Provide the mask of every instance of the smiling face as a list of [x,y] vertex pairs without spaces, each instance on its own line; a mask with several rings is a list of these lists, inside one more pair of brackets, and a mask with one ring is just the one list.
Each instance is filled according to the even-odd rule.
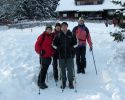
[[69,25],[63,24],[62,23],[61,29],[63,32],[67,32],[68,26]]
[[85,24],[84,23],[84,20],[79,20],[78,24],[81,25]]
[[61,27],[60,26],[56,26],[55,29],[56,31],[60,31],[61,29]]
[[52,29],[51,28],[47,28],[46,31],[46,32],[50,34],[51,32],[52,34]]

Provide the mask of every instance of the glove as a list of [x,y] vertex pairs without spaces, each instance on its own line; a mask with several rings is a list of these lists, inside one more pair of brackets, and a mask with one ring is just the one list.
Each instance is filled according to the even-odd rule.
[[90,47],[90,53],[93,49],[93,47]]
[[46,54],[45,53],[45,50],[43,50],[39,53],[42,55]]

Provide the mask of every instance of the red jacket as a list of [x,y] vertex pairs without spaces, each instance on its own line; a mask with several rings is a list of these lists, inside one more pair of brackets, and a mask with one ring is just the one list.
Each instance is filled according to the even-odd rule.
[[85,45],[86,47],[86,40],[91,48],[92,46],[92,42],[91,37],[89,31],[85,26],[81,27],[78,26],[74,28],[74,32],[76,36],[77,40],[78,38],[79,45]]
[[[47,58],[52,57],[52,56],[54,53],[54,51],[52,47],[53,38],[52,34],[48,34],[47,32],[42,32],[44,33],[40,35],[37,40],[35,44],[35,49],[36,53],[38,53],[40,55],[41,51],[46,51],[44,52],[46,53],[41,55],[43,58]],[[44,37],[44,38],[43,39],[43,37]]]

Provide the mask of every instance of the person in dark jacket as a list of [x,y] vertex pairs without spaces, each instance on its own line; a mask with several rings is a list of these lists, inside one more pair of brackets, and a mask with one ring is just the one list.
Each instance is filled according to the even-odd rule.
[[52,47],[53,36],[52,35],[52,28],[51,26],[47,26],[45,31],[39,36],[35,44],[35,50],[36,52],[40,57],[41,70],[38,77],[38,83],[37,81],[38,86],[42,89],[48,88],[48,87],[45,82],[47,72],[48,68],[51,63],[51,58],[53,55],[54,51]]
[[91,52],[92,50],[92,42],[90,34],[88,29],[85,25],[84,23],[84,19],[85,18],[81,17],[79,18],[79,22],[77,26],[75,28],[74,26],[73,33],[74,34],[75,34],[78,41],[78,45],[76,49],[76,59],[77,69],[77,73],[81,73],[85,74],[86,62],[86,40],[88,42],[90,49]]
[[[65,22],[64,21],[61,25],[61,31],[55,38],[53,42],[53,46],[59,53],[59,59],[60,75],[61,75],[62,83],[61,88],[65,89],[64,88],[66,87],[66,84],[67,78],[68,77],[69,84],[69,88],[72,89],[74,88],[73,82],[74,78],[73,75],[74,77],[74,59],[73,61],[74,55],[74,47],[77,43],[77,39],[76,38],[72,33],[71,31],[66,28],[68,28],[68,24]],[[67,70],[67,74],[68,76],[66,77],[66,72]]]
[[[54,50],[53,61],[53,73],[55,82],[59,81],[58,80],[58,65],[57,61],[59,57],[58,51],[56,50]],[[61,29],[61,24],[60,23],[56,23],[54,32],[53,33],[54,38],[60,33]]]

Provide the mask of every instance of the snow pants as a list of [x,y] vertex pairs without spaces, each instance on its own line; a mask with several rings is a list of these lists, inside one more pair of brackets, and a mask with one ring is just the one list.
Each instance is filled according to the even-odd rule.
[[58,54],[54,54],[53,57],[53,75],[55,80],[58,80]]
[[71,82],[73,82],[74,78],[74,62],[73,58],[68,58],[67,60],[63,59],[59,59],[60,73],[61,78],[62,82],[64,82],[65,83],[67,79],[68,76],[68,81]]
[[82,69],[83,71],[86,67],[86,46],[78,46],[76,49],[76,60],[77,68],[77,72],[82,72]]
[[51,65],[51,58],[41,58],[40,65],[41,63],[41,68],[38,78],[38,83],[37,81],[39,87],[42,83],[46,83],[45,82],[47,71],[48,70],[50,63]]

